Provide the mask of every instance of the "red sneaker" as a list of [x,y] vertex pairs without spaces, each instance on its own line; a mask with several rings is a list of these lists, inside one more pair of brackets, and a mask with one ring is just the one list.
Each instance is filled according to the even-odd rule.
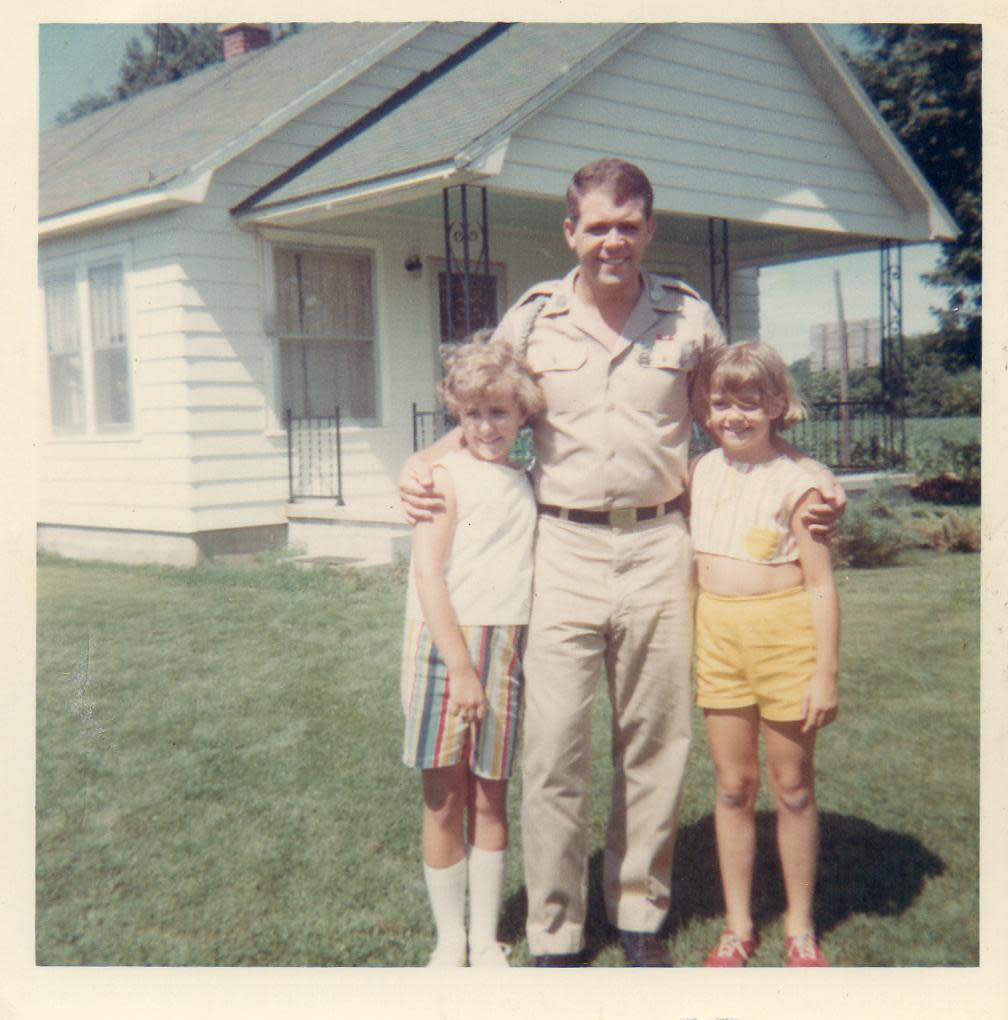
[[814,931],[808,931],[797,937],[785,936],[785,965],[789,967],[829,967],[820,949]]
[[747,939],[743,939],[728,928],[722,934],[718,943],[705,960],[704,967],[743,967],[748,963],[758,947],[758,940],[754,935]]

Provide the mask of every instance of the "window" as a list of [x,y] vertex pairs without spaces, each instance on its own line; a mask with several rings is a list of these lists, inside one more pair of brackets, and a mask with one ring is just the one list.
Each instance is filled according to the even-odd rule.
[[76,278],[72,273],[51,277],[45,284],[45,316],[49,370],[51,421],[54,432],[82,432],[84,428],[83,366],[81,357],[76,294]]
[[54,432],[65,434],[83,434],[91,427],[106,430],[130,425],[132,421],[130,364],[126,324],[123,265],[117,261],[50,274],[43,282],[49,378],[51,423]]
[[451,276],[451,306],[449,311],[447,290],[448,274],[442,269],[437,276],[440,337],[442,343],[463,341],[473,332],[481,328],[496,326],[498,319],[498,298],[496,274],[486,276],[480,273],[471,275],[469,282],[469,323],[466,322],[466,295],[464,274],[453,272]]
[[90,304],[91,333],[94,361],[95,421],[98,426],[128,424],[131,420],[129,361],[124,320],[122,267],[117,264],[90,268],[88,276]]
[[339,405],[343,414],[358,419],[375,419],[377,405],[374,360],[374,327],[371,254],[364,252],[339,252],[315,250],[274,249],[274,260],[283,407],[299,417],[331,416]]

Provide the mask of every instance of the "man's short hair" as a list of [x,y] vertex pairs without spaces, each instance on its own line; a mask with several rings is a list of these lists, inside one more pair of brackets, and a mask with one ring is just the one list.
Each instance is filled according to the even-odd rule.
[[618,205],[633,199],[639,199],[643,202],[645,218],[651,220],[653,208],[653,190],[647,175],[637,166],[624,160],[613,158],[604,158],[592,162],[576,171],[566,192],[567,217],[576,224],[578,218],[580,198],[591,190],[608,190]]

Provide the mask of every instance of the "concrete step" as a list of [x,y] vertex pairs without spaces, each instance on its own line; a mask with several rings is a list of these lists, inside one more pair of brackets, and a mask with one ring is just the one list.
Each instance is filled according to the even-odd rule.
[[286,506],[288,523],[287,546],[298,553],[297,560],[323,559],[373,564],[390,563],[409,556],[412,530],[396,507],[390,507],[386,501],[369,506],[339,507],[331,501],[301,501]]

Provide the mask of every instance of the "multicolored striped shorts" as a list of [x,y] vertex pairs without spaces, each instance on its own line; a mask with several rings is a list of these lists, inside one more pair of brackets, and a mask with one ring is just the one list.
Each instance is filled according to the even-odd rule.
[[435,646],[428,629],[422,621],[406,619],[404,634],[401,685],[402,703],[406,718],[403,751],[403,764],[423,769],[455,765],[466,757],[471,771],[480,777],[494,780],[511,778],[521,710],[522,661],[526,627],[520,625],[460,626],[477,673],[481,678],[489,705],[486,717],[474,730],[474,739],[470,739],[469,726],[448,712],[448,681],[445,663]]

